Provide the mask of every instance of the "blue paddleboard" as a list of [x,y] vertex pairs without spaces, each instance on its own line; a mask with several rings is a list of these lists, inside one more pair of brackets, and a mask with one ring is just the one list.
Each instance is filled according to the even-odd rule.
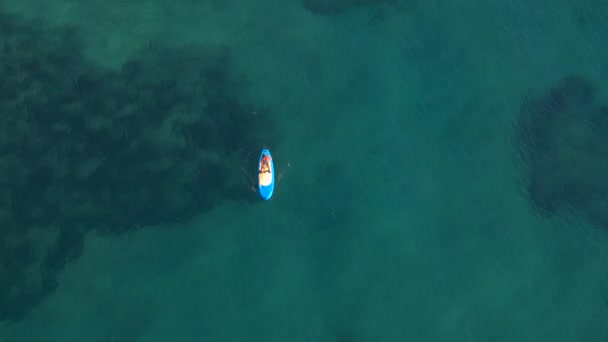
[[258,190],[261,197],[266,200],[270,199],[273,193],[275,180],[274,177],[274,167],[272,157],[268,149],[263,149],[260,155],[258,166]]

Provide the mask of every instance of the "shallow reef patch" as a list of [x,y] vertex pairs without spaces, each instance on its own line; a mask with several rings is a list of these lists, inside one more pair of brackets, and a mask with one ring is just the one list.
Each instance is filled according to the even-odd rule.
[[595,95],[597,90],[592,82],[580,76],[571,75],[564,78],[540,95],[533,95],[524,101],[516,127],[518,151],[524,166],[527,195],[537,212],[547,216],[560,215],[583,217],[597,227],[608,231],[608,146],[608,107],[598,102]]
[[227,201],[236,201],[243,204],[253,203],[257,198],[250,190],[250,180],[241,170],[251,169],[261,146],[276,145],[278,139],[270,112],[242,99],[248,83],[232,69],[230,49],[221,47],[189,46],[170,48],[155,44],[146,46],[128,60],[120,70],[108,70],[84,59],[77,29],[50,27],[16,17],[0,14],[0,125],[0,321],[19,320],[57,287],[56,277],[66,264],[79,257],[84,249],[84,235],[92,230],[112,236],[144,226],[186,221],[196,214],[207,211]]

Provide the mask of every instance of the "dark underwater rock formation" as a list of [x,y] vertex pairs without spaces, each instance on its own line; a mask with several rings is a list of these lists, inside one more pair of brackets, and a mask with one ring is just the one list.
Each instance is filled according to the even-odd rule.
[[393,3],[397,0],[303,0],[303,3],[306,8],[313,13],[320,15],[338,15],[350,9],[359,8],[372,5],[387,3]]
[[112,235],[120,234],[144,225],[156,225],[186,220],[225,201],[252,202],[256,195],[249,190],[250,180],[241,171],[254,168],[258,150],[265,144],[275,144],[276,138],[272,123],[263,110],[245,102],[241,96],[245,85],[230,70],[230,51],[197,47],[177,49],[147,47],[128,61],[120,71],[105,70],[84,60],[75,30],[43,27],[12,17],[0,16],[0,320],[18,320],[56,288],[56,276],[68,262],[79,257],[84,248],[84,234],[93,229]]
[[529,199],[537,210],[544,215],[566,214],[583,217],[598,227],[608,231],[608,152],[608,107],[596,102],[594,85],[585,79],[577,76],[570,76],[562,79],[559,83],[542,95],[526,100],[522,106],[520,118],[517,127],[517,140],[525,167]]

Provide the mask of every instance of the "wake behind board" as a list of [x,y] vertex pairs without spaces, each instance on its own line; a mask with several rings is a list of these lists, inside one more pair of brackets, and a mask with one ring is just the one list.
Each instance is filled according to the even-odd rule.
[[268,200],[271,198],[273,193],[275,180],[274,177],[274,167],[272,158],[268,149],[263,149],[260,155],[258,166],[258,190],[260,195],[263,199]]

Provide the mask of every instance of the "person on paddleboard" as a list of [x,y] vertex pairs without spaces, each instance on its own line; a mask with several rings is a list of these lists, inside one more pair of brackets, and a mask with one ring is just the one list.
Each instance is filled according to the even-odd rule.
[[265,186],[267,186],[271,184],[272,180],[271,162],[271,158],[268,154],[264,154],[262,158],[259,173],[260,173],[259,177],[260,185]]

